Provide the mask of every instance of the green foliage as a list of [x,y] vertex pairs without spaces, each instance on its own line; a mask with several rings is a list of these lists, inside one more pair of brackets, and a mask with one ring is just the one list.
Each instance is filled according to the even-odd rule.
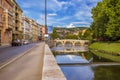
[[94,21],[93,22],[91,26],[93,33],[93,37],[96,38],[104,38],[102,39],[106,38],[110,40],[119,40],[120,38],[120,0],[103,0],[103,1],[98,3],[97,6],[92,9],[92,13],[93,15],[92,17]]
[[93,49],[99,50],[103,50],[109,52],[120,53],[120,43],[117,43],[113,42],[115,43],[109,42],[96,42],[92,44],[89,46],[89,47]]
[[102,57],[113,61],[120,62],[120,56],[116,56],[109,54],[102,53],[97,51],[93,51],[93,49],[91,52],[96,55]]
[[52,39],[56,39],[60,37],[59,36],[57,32],[56,33],[56,28],[54,28],[53,31],[52,35]]
[[73,34],[67,34],[66,36],[65,34],[65,39],[78,39],[78,36]]
[[78,35],[80,39],[83,39],[82,32],[81,30]]
[[[110,0],[108,5],[107,8],[108,8],[107,12],[106,12],[109,17],[110,20],[109,21],[107,25],[107,28],[106,35],[110,37],[110,38],[116,39],[120,37],[120,0]],[[114,37],[115,38],[113,38],[113,37]]]
[[83,39],[90,40],[92,40],[91,29],[89,27],[84,34],[83,37]]
[[80,39],[89,40],[91,41],[92,39],[92,32],[90,28],[89,28],[85,31],[84,35],[82,35],[82,31],[79,32],[79,37]]

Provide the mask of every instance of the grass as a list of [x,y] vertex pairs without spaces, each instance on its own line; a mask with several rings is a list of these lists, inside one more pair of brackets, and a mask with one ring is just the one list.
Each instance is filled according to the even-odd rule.
[[114,56],[109,54],[105,54],[100,52],[91,50],[92,53],[98,56],[100,56],[107,59],[118,62],[120,62],[120,56]]
[[115,53],[120,54],[120,43],[118,42],[96,42],[92,44],[88,47],[92,49],[93,49],[107,51],[105,52],[110,52],[111,54],[111,52]]

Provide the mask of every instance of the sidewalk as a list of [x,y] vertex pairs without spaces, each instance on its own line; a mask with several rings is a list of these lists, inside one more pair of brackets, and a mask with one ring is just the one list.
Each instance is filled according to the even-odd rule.
[[42,76],[43,59],[44,53],[44,49],[45,43],[39,43],[41,44],[37,44],[35,48],[21,58],[17,60],[11,64],[10,64],[4,68],[0,70],[0,80],[41,80]]
[[42,80],[66,80],[66,79],[60,68],[57,63],[53,54],[50,49],[48,45],[45,45],[45,49],[44,58],[44,65],[43,63],[44,68],[43,66]]
[[12,46],[11,45],[8,45],[4,46],[0,46],[0,49],[8,47]]

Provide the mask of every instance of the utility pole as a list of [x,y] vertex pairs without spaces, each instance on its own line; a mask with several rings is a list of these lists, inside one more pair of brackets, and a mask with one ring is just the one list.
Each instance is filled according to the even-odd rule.
[[47,0],[45,0],[45,32],[44,39],[46,43],[47,39],[46,37],[45,39],[45,35],[49,34],[48,33],[47,20]]
[[47,30],[47,0],[45,0],[45,26]]

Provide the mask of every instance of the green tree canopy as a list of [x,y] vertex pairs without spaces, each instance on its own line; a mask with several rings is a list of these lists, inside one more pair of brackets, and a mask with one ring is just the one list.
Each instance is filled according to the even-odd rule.
[[55,39],[59,38],[59,36],[56,30],[56,28],[53,29],[52,38]]
[[106,38],[110,40],[116,40],[120,39],[120,0],[103,0],[100,2],[98,2],[97,6],[92,9],[92,15],[93,13],[92,19],[93,17],[93,22],[91,26],[91,28],[93,32],[93,37],[96,38],[101,38],[105,39]]
[[65,39],[78,39],[78,36],[73,34],[67,34],[66,36],[65,34]]

